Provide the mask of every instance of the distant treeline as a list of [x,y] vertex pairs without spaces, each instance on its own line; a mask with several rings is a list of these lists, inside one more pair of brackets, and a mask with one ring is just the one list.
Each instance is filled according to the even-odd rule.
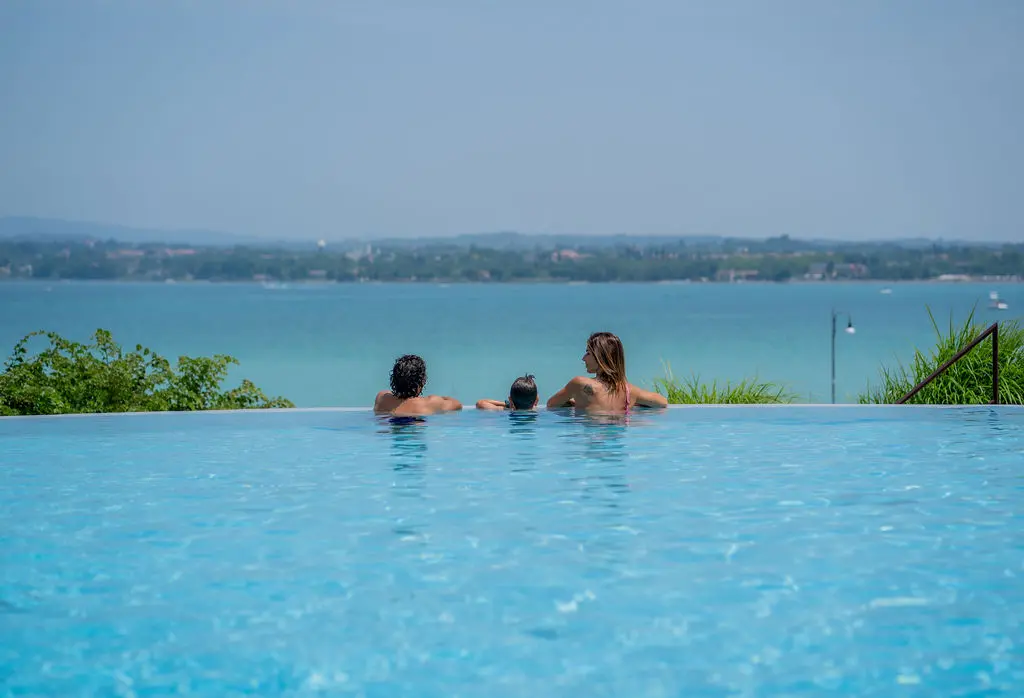
[[46,241],[0,240],[0,279],[36,279],[295,282],[300,281],[467,281],[482,282],[551,281],[623,282],[656,281],[768,281],[854,279],[895,280],[927,280],[942,277],[1024,279],[1024,244],[988,245],[904,245],[893,243],[837,243],[829,249],[820,243],[805,243],[784,236],[761,241],[733,240],[699,243],[682,240],[646,244],[538,246],[532,249],[496,249],[483,246],[433,243],[417,246],[368,245],[343,249],[313,246],[308,250],[147,244],[134,245],[108,240]]

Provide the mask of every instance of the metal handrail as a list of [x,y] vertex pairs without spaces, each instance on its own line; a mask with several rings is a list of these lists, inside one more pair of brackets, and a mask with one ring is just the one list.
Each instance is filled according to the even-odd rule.
[[896,404],[904,404],[939,375],[972,350],[987,337],[991,334],[992,340],[992,372],[993,376],[992,399],[991,404],[999,404],[999,392],[998,388],[999,380],[998,351],[998,321],[989,327],[955,355],[944,363],[937,369],[896,402]]

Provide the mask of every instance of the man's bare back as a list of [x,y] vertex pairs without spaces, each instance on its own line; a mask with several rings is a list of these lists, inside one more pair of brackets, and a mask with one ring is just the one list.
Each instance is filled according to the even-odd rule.
[[457,399],[445,396],[432,395],[407,398],[398,398],[389,391],[381,391],[376,396],[374,408],[374,412],[378,414],[390,414],[394,416],[419,416],[461,410],[462,405]]

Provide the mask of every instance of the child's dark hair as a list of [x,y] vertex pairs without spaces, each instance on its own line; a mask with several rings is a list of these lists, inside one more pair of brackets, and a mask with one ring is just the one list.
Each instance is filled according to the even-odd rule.
[[398,398],[405,399],[419,396],[426,384],[427,379],[425,361],[417,355],[403,355],[395,361],[390,378],[391,393]]
[[534,376],[529,374],[518,378],[512,383],[509,394],[512,409],[532,409],[536,404],[538,392]]

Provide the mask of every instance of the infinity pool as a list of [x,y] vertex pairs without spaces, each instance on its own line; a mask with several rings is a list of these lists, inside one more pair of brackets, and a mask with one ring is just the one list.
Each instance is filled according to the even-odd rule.
[[0,696],[530,696],[889,696],[1024,695],[1024,412],[1021,408],[785,407],[676,409],[634,415],[628,423],[547,412],[527,416],[471,412],[395,424],[360,411],[307,411],[0,419]]

